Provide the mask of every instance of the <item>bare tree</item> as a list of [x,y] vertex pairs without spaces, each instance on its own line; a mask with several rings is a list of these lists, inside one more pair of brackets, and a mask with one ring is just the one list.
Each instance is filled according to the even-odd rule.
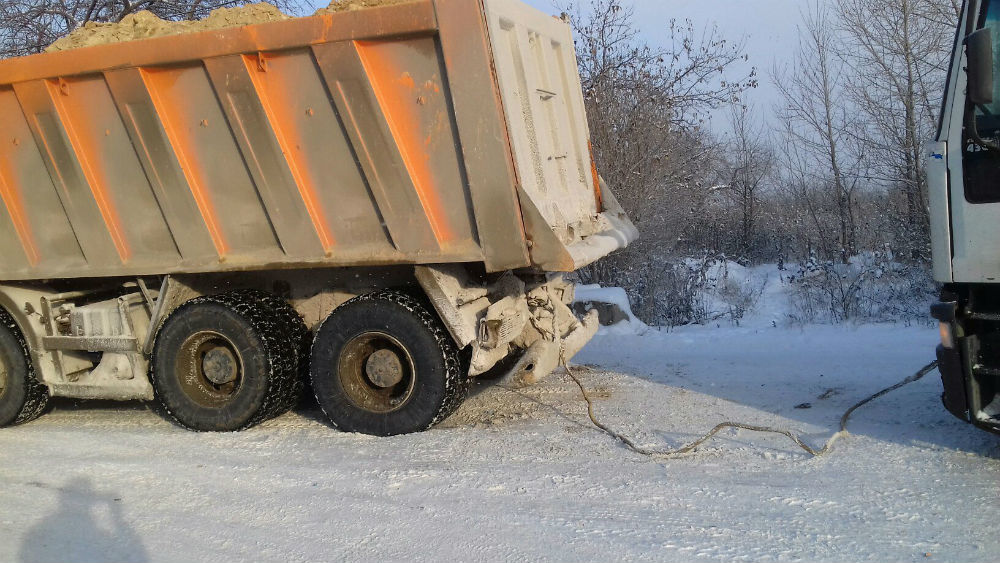
[[[817,204],[806,191],[811,186],[829,187],[835,200],[839,234],[837,255],[844,264],[858,250],[853,198],[859,182],[860,154],[848,149],[856,139],[855,132],[858,126],[847,92],[850,70],[837,55],[837,40],[831,20],[833,16],[828,9],[817,3],[806,10],[800,34],[800,44],[791,70],[779,69],[775,71],[775,82],[784,99],[779,114],[785,123],[786,145],[786,165],[794,177],[790,182],[799,188],[813,219],[816,229],[824,228],[818,218]],[[817,239],[823,239],[822,233],[818,233]]]
[[[691,213],[705,196],[711,164],[715,157],[714,145],[699,126],[706,112],[736,98],[743,90],[757,84],[753,70],[739,80],[727,80],[724,72],[738,62],[746,60],[741,44],[727,43],[713,30],[697,31],[691,22],[670,22],[665,47],[652,47],[639,39],[632,8],[617,0],[596,0],[582,6],[566,7],[576,31],[577,53],[594,150],[599,169],[611,182],[618,197],[644,235],[642,241],[624,254],[645,259],[650,248],[671,248],[682,235]],[[598,278],[606,278],[609,272],[594,272]],[[611,261],[606,268],[624,267]]]
[[[194,20],[207,16],[212,10],[223,7],[233,7],[253,3],[249,0],[3,0],[0,4],[0,58],[27,55],[41,52],[57,39],[90,22],[118,22],[127,15],[146,10],[166,20]],[[302,3],[297,0],[269,0],[276,6],[287,11],[300,9]]]
[[732,104],[730,117],[731,129],[731,136],[725,150],[725,171],[729,181],[723,186],[738,211],[739,217],[739,227],[735,235],[737,247],[742,259],[747,262],[756,261],[757,223],[760,212],[762,193],[774,168],[774,157],[764,133],[763,125],[754,121],[753,107],[743,104]]
[[960,8],[958,0],[838,0],[839,30],[846,39],[841,55],[854,71],[849,90],[853,105],[865,116],[866,127],[855,127],[855,134],[873,164],[873,179],[888,189],[899,190],[905,195],[905,210],[899,218],[899,242],[903,244],[910,259],[927,262],[929,255],[929,227],[922,146],[932,135],[937,123],[945,75]]

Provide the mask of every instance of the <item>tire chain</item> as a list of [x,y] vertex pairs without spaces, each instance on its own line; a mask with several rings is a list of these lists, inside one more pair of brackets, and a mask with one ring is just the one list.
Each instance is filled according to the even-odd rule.
[[[269,367],[267,387],[263,403],[258,411],[241,427],[236,431],[247,429],[286,412],[294,403],[298,378],[298,358],[297,347],[284,331],[285,321],[279,320],[279,314],[271,308],[263,297],[271,294],[256,290],[239,290],[217,295],[198,297],[187,302],[174,311],[174,315],[183,308],[200,304],[210,303],[222,305],[232,310],[248,321],[256,334],[263,343],[265,357]],[[179,424],[186,427],[174,414],[164,402],[160,403],[169,416]],[[155,357],[150,363],[151,380],[155,389]]]
[[441,422],[454,413],[467,397],[470,381],[462,367],[458,349],[439,319],[431,313],[427,305],[409,293],[393,290],[381,290],[354,298],[350,301],[389,302],[399,306],[407,311],[430,331],[441,352],[445,367],[445,396],[441,406],[426,429],[430,428]]
[[247,290],[243,292],[250,298],[256,300],[268,309],[271,316],[280,326],[281,333],[292,346],[296,362],[293,372],[296,374],[291,393],[286,396],[286,404],[280,405],[275,416],[279,416],[292,409],[299,402],[309,376],[309,358],[312,339],[309,331],[301,315],[284,299],[272,293],[259,290]]
[[47,406],[50,395],[47,387],[36,378],[34,366],[27,343],[19,327],[9,313],[0,308],[0,322],[10,330],[17,340],[24,356],[27,371],[25,375],[27,382],[27,390],[24,404],[17,416],[11,424],[17,425],[29,422],[39,417],[44,411]]

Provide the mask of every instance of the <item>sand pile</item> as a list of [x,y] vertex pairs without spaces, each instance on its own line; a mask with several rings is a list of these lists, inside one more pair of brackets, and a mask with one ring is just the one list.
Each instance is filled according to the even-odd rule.
[[[47,48],[46,52],[64,51],[77,48],[165,36],[221,29],[291,19],[274,6],[263,2],[239,7],[215,9],[207,18],[196,21],[169,21],[161,19],[149,11],[143,11],[128,15],[117,23],[89,23],[55,42]],[[319,15],[405,3],[414,0],[334,0],[328,7],[317,10],[315,15]]]
[[412,0],[333,0],[327,8],[322,8],[316,11],[315,15],[319,15],[346,11],[363,9],[375,7],[392,5],[412,2]]
[[207,18],[196,21],[169,21],[161,19],[149,11],[143,11],[128,15],[117,23],[89,23],[55,42],[47,48],[45,52],[54,52],[84,47],[156,37],[221,29],[284,20],[290,18],[275,7],[265,2],[232,8],[222,8],[212,11]]

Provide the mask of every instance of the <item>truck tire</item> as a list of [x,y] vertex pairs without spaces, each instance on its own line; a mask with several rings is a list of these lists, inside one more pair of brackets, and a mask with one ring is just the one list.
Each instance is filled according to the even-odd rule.
[[48,403],[49,395],[47,387],[36,379],[33,366],[24,337],[15,322],[6,311],[0,310],[0,427],[20,424],[31,421],[41,415]]
[[258,291],[239,291],[215,296],[196,298],[182,305],[167,318],[157,335],[151,366],[153,387],[163,408],[180,425],[196,431],[235,431],[245,429],[285,412],[296,402],[298,389],[298,345],[288,333],[287,318],[283,321]]
[[468,379],[462,369],[458,350],[442,324],[421,301],[410,295],[395,291],[381,291],[352,299],[336,309],[320,326],[313,343],[311,361],[311,380],[316,399],[329,421],[340,430],[380,436],[396,435],[426,430],[444,419],[460,406],[468,391]]
[[285,403],[276,405],[277,413],[273,416],[279,416],[290,410],[298,404],[301,399],[309,378],[309,357],[312,341],[311,334],[300,314],[284,299],[272,293],[259,290],[247,290],[242,293],[253,301],[257,302],[278,325],[280,333],[284,336],[286,341],[292,348],[292,352],[296,359],[295,378],[291,388],[291,393],[287,393]]

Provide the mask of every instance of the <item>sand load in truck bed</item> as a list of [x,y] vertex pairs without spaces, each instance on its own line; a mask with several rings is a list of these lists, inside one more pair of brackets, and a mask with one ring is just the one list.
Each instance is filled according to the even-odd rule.
[[258,3],[234,8],[219,8],[204,19],[196,21],[165,21],[149,11],[142,11],[125,16],[120,22],[110,23],[90,22],[55,42],[47,48],[45,52],[54,52],[91,46],[123,42],[149,38],[222,29],[285,20],[290,18],[274,6],[266,3]]
[[[150,11],[143,10],[126,16],[120,21],[107,23],[89,22],[49,46],[45,52],[54,52],[90,46],[124,42],[156,37],[223,29],[286,20],[291,18],[269,3],[255,3],[244,6],[216,9],[206,18],[194,21],[177,21],[163,20]],[[405,3],[413,0],[336,0],[327,7],[316,10],[315,16],[343,11],[363,9]]]
[[[483,263],[489,272],[529,267],[553,271],[571,271],[629,242],[636,234],[609,192],[600,186],[587,145],[588,134],[569,26],[513,0],[454,0],[416,0],[358,9],[374,2],[361,0],[313,17],[285,19],[278,11],[257,5],[215,20],[239,26],[197,32],[189,21],[154,29],[176,34],[128,42],[121,23],[103,36],[106,43],[0,62],[0,241],[0,280],[124,276],[304,267],[398,264]],[[246,26],[243,17],[256,11],[277,21]]]

